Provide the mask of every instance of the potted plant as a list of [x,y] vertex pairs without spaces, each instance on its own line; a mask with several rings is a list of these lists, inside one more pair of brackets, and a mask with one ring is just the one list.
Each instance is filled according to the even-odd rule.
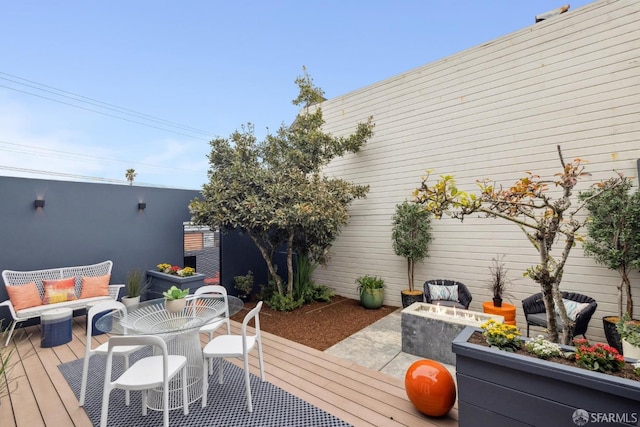
[[125,287],[127,291],[127,295],[121,298],[122,303],[126,306],[137,304],[140,302],[141,295],[146,291],[151,282],[150,278],[145,280],[144,277],[144,273],[138,269],[127,272],[125,283]]
[[491,278],[487,283],[487,288],[491,291],[492,295],[493,303],[495,307],[501,307],[502,305],[503,297],[507,295],[506,292],[511,283],[507,276],[508,271],[503,263],[504,255],[496,258],[492,258],[493,265],[489,269]]
[[[580,193],[579,198],[584,201],[589,213],[587,225],[588,231],[587,238],[584,243],[584,253],[588,256],[593,257],[596,262],[618,272],[621,280],[617,288],[618,292],[618,311],[617,316],[603,316],[603,325],[608,344],[622,352],[621,340],[616,325],[625,313],[633,320],[633,303],[629,273],[634,268],[640,268],[640,223],[637,219],[640,215],[640,191],[630,192],[632,184],[630,179],[620,175],[606,181],[599,187]],[[623,311],[623,292],[627,303]],[[593,197],[596,192],[600,192],[599,197]]]
[[621,338],[622,350],[623,355],[626,357],[632,358],[640,360],[640,321],[631,319],[628,313],[624,313],[616,325],[617,330]]
[[254,284],[254,278],[253,274],[250,269],[246,275],[234,276],[235,283],[234,288],[239,292],[238,297],[246,302],[250,299]]
[[167,290],[162,293],[165,299],[165,306],[168,312],[174,313],[181,311],[185,308],[186,304],[186,297],[189,293],[189,288],[183,290],[174,285]]
[[407,266],[408,288],[401,291],[402,304],[403,308],[408,306],[415,302],[422,302],[424,298],[422,290],[416,290],[414,287],[414,269],[415,263],[421,261],[428,256],[428,245],[432,241],[431,228],[431,213],[418,204],[405,201],[402,204],[396,205],[396,211],[393,220],[392,237],[394,252],[398,255],[407,259]]
[[384,295],[384,280],[377,276],[364,275],[356,279],[357,286],[360,298],[360,302],[362,306],[368,309],[378,309],[383,305]]

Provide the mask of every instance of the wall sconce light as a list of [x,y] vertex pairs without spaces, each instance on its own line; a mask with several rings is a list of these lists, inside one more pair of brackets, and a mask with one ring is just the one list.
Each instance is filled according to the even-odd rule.
[[41,199],[37,199],[34,201],[34,205],[35,209],[42,208],[44,208],[45,204],[45,200]]
[[146,203],[141,203],[143,202],[139,203],[138,204],[138,210],[144,210],[146,207]]

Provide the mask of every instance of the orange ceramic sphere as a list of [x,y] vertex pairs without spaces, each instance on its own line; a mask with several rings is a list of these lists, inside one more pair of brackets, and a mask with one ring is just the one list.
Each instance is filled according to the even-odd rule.
[[448,413],[454,405],[456,398],[456,387],[452,376],[445,366],[433,360],[424,359],[414,362],[408,369],[405,376],[405,388],[409,399],[416,408],[420,412],[430,416],[442,416]]

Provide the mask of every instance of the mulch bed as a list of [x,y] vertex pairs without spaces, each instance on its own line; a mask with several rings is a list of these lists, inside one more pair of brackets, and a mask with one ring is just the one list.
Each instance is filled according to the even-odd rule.
[[[369,325],[398,309],[398,307],[383,305],[380,309],[372,310],[366,309],[361,306],[359,300],[351,299],[340,296],[334,296],[331,302],[314,302],[289,312],[284,312],[273,310],[264,304],[260,314],[260,324],[262,330],[319,350],[323,351]],[[256,300],[245,304],[243,309],[231,319],[241,322],[246,313],[256,305]]]

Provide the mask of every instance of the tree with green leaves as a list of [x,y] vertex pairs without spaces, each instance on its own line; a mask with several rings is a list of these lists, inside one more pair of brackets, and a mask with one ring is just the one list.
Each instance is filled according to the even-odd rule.
[[[558,151],[562,168],[554,180],[543,180],[530,172],[509,188],[495,187],[489,180],[479,181],[480,194],[476,195],[458,189],[452,175],[444,175],[433,185],[428,184],[429,174],[422,179],[421,186],[414,191],[415,200],[423,205],[439,219],[444,214],[463,220],[465,216],[476,213],[483,213],[490,218],[501,218],[517,225],[539,254],[539,263],[527,269],[525,274],[540,285],[546,310],[549,339],[554,342],[559,342],[560,336],[559,330],[562,329],[562,343],[570,344],[570,327],[562,328],[562,325],[572,325],[572,321],[568,318],[559,287],[564,271],[565,265],[571,250],[580,238],[578,231],[585,222],[576,216],[588,201],[599,196],[601,192],[597,191],[572,210],[572,191],[580,178],[587,175],[580,159],[565,163],[559,146]],[[560,238],[564,238],[564,242],[558,245],[562,252],[558,258],[552,256],[551,251]],[[548,193],[549,184],[561,190],[559,197],[554,200]],[[562,323],[558,324],[555,312],[556,308],[560,315]]]
[[[347,153],[357,153],[373,134],[372,117],[363,123],[358,123],[353,134],[343,137],[336,137],[322,131],[323,121],[321,105],[324,99],[322,90],[314,86],[310,75],[303,69],[304,74],[296,79],[300,94],[292,103],[302,108],[291,126],[282,125],[276,134],[268,134],[262,142],[257,141],[250,123],[226,138],[217,138],[211,141],[209,180],[203,187],[201,200],[193,200],[190,204],[193,222],[224,230],[237,229],[245,233],[253,240],[265,261],[279,295],[292,298],[294,281],[293,266],[293,253],[297,251],[310,257],[312,261],[324,262],[331,245],[349,218],[348,207],[354,199],[365,197],[369,186],[355,184],[341,179],[324,176],[321,171],[330,161]],[[273,259],[276,249],[286,246],[287,274],[285,283],[277,273]]]
[[137,175],[137,174],[135,171],[135,169],[127,169],[125,173],[125,177],[129,183],[129,185],[132,185],[134,180]]
[[[598,187],[580,193],[579,198],[586,201],[586,206],[589,212],[587,224],[588,234],[584,244],[584,251],[586,255],[594,258],[596,262],[618,272],[622,281],[617,285],[618,294],[618,317],[623,316],[623,288],[626,299],[626,305],[625,312],[633,318],[633,302],[629,274],[631,270],[640,268],[640,190],[631,193],[632,184],[631,179],[620,175],[606,181]],[[600,196],[596,198],[592,197],[595,192],[601,192]]]
[[423,208],[420,204],[404,201],[402,204],[396,205],[396,211],[392,220],[392,235],[393,247],[396,255],[406,258],[407,262],[408,285],[410,293],[414,292],[414,269],[415,263],[421,261],[428,256],[428,248],[429,244],[432,240],[431,229],[431,213]]

